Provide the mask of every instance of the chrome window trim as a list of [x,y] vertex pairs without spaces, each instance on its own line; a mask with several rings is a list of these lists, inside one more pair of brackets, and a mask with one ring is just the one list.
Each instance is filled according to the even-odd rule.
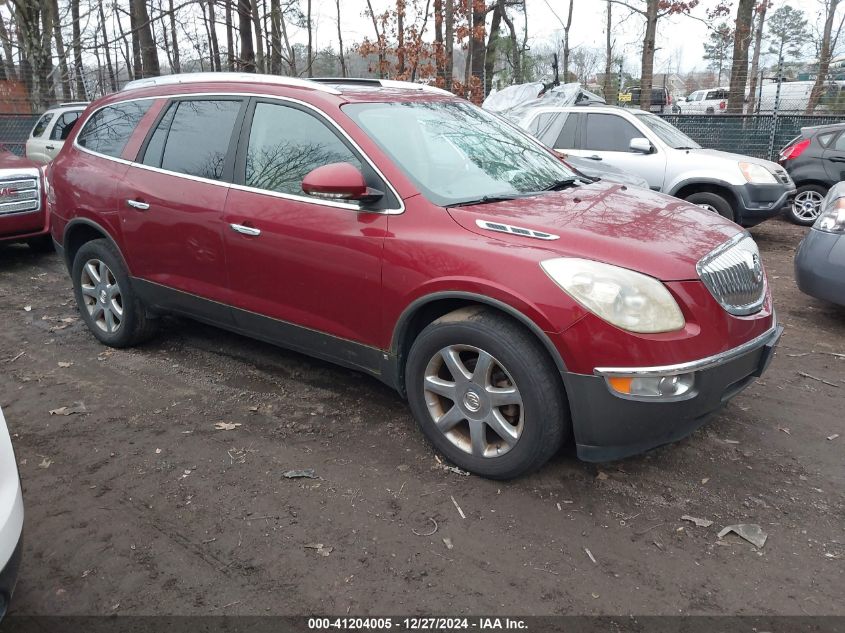
[[719,366],[744,354],[779,338],[781,331],[774,310],[772,314],[773,324],[766,332],[739,346],[712,356],[693,361],[671,365],[647,367],[598,367],[593,370],[595,375],[607,377],[628,377],[649,376],[649,377],[679,374],[705,370]]
[[[387,215],[401,215],[406,209],[404,201],[390,181],[360,146],[338,123],[311,104],[294,98],[263,93],[235,92],[215,92],[180,93],[123,99],[101,106],[89,114],[79,132],[74,138],[73,147],[85,153],[122,164],[203,183],[207,183],[253,193],[295,201],[348,210]],[[102,109],[125,102],[160,99],[165,100],[181,97],[228,97],[257,98],[299,105],[314,113],[322,121],[341,134],[367,163],[388,187],[400,204],[397,208],[371,210],[362,208],[359,204],[337,202],[277,192],[170,171],[99,153],[80,146],[77,141],[79,136],[92,117]]]

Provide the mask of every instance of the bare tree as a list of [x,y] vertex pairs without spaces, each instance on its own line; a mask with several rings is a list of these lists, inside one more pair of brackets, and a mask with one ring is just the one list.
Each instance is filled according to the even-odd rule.
[[112,92],[117,90],[117,80],[115,70],[113,66],[108,37],[108,34],[102,0],[98,0],[98,14],[100,27],[103,39],[103,48],[105,53],[107,70],[109,81],[109,86]]
[[5,76],[8,80],[17,81],[17,72],[15,68],[12,43],[7,29],[5,23],[5,17],[0,13],[0,39],[2,43],[4,55],[4,60]]
[[341,69],[341,74],[343,78],[347,77],[347,71],[343,44],[341,22],[341,11],[340,0],[336,0],[337,20],[337,28],[339,52],[339,58]]
[[240,69],[246,72],[256,72],[255,58],[255,54],[253,46],[251,16],[252,11],[251,0],[238,0],[237,8],[238,10],[240,41],[241,43],[239,65]]
[[82,52],[80,14],[80,7],[79,0],[70,0],[72,28],[72,44],[74,63],[74,76],[75,80],[77,97],[83,99],[87,97],[82,75],[83,69]]
[[69,79],[69,75],[62,31],[58,0],[52,0],[50,9],[52,13],[53,21],[54,36],[59,66],[59,72],[60,76],[59,81],[63,100],[68,101],[72,98]]
[[728,97],[727,113],[742,113],[744,105],[746,87],[748,76],[748,55],[752,34],[752,19],[755,0],[738,0],[737,7],[737,16],[735,21],[733,58]]
[[753,113],[756,102],[758,83],[759,64],[765,23],[767,11],[771,4],[771,0],[764,0],[755,6],[754,27],[754,46],[751,64],[749,82],[749,93],[748,112]]
[[836,24],[836,13],[841,0],[820,0],[823,4],[825,16],[821,42],[817,75],[805,113],[811,115],[823,95],[833,51],[836,47],[845,17],[845,13]]
[[614,90],[612,77],[613,65],[613,53],[614,43],[612,39],[612,3],[608,0],[606,7],[606,35],[605,58],[605,63],[603,87],[603,96],[608,103],[615,103],[617,99],[617,94]]
[[307,0],[306,26],[307,30],[307,77],[313,77],[313,42],[312,19],[312,0]]
[[[224,19],[226,36],[227,56],[227,70],[231,72],[235,69],[234,38],[232,19],[232,0],[225,0],[224,8],[225,12],[225,17]],[[173,18],[172,13],[170,18]],[[174,34],[175,32],[175,25],[174,27]]]

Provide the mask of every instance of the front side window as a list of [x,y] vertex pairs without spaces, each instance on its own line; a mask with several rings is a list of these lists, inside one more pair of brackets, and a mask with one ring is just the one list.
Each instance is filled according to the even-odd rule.
[[664,119],[649,113],[642,112],[638,112],[634,114],[640,122],[646,126],[665,143],[669,146],[675,149],[697,149],[701,146]]
[[67,139],[68,136],[73,128],[81,113],[80,111],[71,111],[63,113],[55,124],[51,132],[50,137],[51,140],[63,141]]
[[53,117],[53,112],[47,112],[40,117],[33,129],[31,134],[32,138],[37,138],[41,137],[47,128],[49,123]]
[[246,159],[244,185],[275,192],[296,195],[303,195],[301,184],[304,177],[312,170],[328,164],[342,162],[350,163],[360,170],[362,165],[353,153],[327,125],[314,116],[297,108],[284,105],[260,102],[256,104],[251,126]]
[[143,100],[120,103],[102,108],[89,117],[79,134],[76,141],[80,146],[92,151],[112,157],[120,157],[131,136],[141,119],[153,103],[152,99]]
[[191,99],[173,102],[157,125],[147,145],[142,162],[147,165],[183,174],[216,180],[221,180],[232,134],[242,103],[240,99],[217,99],[199,100]]
[[576,178],[565,164],[526,134],[497,117],[465,102],[445,101],[414,102],[348,103],[343,109],[393,161],[429,200],[441,206],[472,203],[493,196],[516,196],[544,190],[563,180]]
[[586,135],[584,142],[584,150],[627,152],[630,151],[630,140],[644,136],[635,127],[621,116],[610,114],[589,114],[587,118]]

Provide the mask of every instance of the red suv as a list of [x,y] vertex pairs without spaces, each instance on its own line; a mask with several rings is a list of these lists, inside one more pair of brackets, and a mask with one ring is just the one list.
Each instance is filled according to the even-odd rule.
[[739,226],[678,199],[617,184],[582,182],[550,151],[513,126],[444,91],[413,84],[364,80],[306,80],[253,75],[199,74],[140,80],[90,106],[51,167],[48,197],[53,216],[53,236],[69,267],[80,312],[97,339],[118,348],[145,340],[163,313],[176,313],[369,373],[404,394],[425,436],[455,464],[486,477],[510,478],[541,466],[573,434],[580,458],[598,461],[626,456],[684,437],[764,370],[780,333],[756,244]]

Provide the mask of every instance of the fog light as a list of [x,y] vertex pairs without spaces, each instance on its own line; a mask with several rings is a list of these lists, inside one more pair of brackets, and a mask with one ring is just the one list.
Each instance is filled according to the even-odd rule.
[[694,372],[681,374],[657,376],[610,376],[606,377],[607,383],[611,390],[623,395],[632,397],[653,398],[657,399],[664,398],[668,399],[683,396],[691,390],[694,382]]

